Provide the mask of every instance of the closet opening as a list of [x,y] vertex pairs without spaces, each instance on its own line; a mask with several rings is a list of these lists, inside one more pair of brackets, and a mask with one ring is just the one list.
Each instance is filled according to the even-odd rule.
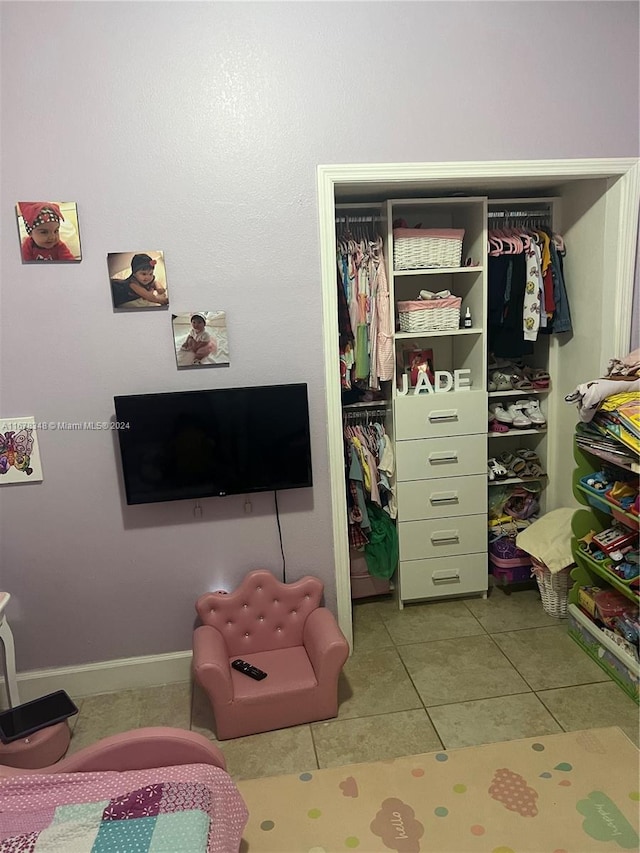
[[[396,460],[395,500],[405,506],[400,521],[420,539],[430,532],[427,519],[412,519],[412,502],[421,488],[401,469],[416,463],[412,455],[418,444],[411,431],[416,428],[399,412],[414,401],[398,393],[397,337],[399,330],[397,303],[390,306],[394,338],[394,376],[380,381],[371,398],[344,402],[343,372],[336,279],[340,228],[373,229],[365,238],[381,236],[391,297],[402,303],[414,301],[417,282],[430,282],[419,289],[434,294],[452,291],[471,311],[471,328],[419,340],[421,351],[433,350],[435,367],[465,369],[471,377],[470,400],[474,411],[483,410],[484,428],[467,414],[465,443],[487,449],[486,414],[489,397],[488,381],[486,255],[487,235],[494,222],[507,213],[548,214],[568,245],[565,267],[571,308],[572,332],[548,338],[537,355],[553,378],[544,408],[549,427],[543,443],[544,466],[550,475],[544,491],[545,509],[573,505],[571,474],[573,463],[571,444],[576,412],[562,399],[577,383],[599,372],[612,355],[621,353],[629,341],[640,180],[637,159],[623,160],[325,166],[318,168],[329,452],[338,621],[352,644],[352,550],[349,538],[349,514],[345,492],[345,427],[363,426],[385,434],[401,454]],[[476,522],[459,524],[455,536],[472,536],[465,546],[471,571],[462,578],[445,549],[438,572],[432,572],[434,592],[425,594],[422,553],[406,551],[412,541],[404,537],[401,557],[412,571],[391,579],[389,595],[399,596],[399,602],[480,593],[486,576],[486,546],[483,554],[471,528],[483,514],[475,512],[463,517]],[[470,264],[467,272],[445,269],[419,279],[410,271],[393,275],[393,260],[387,254],[393,244],[393,218],[429,227],[464,227],[462,265]],[[440,395],[428,440],[442,440],[453,433],[446,419],[446,393]],[[465,479],[472,483],[472,506],[477,508],[480,498],[480,477],[475,472]],[[403,474],[398,487],[397,465]],[[396,436],[398,426],[409,432]],[[463,519],[447,510],[449,518]],[[486,503],[486,467],[483,494]]]

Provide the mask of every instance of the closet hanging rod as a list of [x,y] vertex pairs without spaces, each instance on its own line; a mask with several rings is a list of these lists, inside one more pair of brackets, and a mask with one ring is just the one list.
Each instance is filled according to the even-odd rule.
[[488,211],[488,217],[493,218],[551,218],[551,212],[547,210],[548,211]]
[[382,222],[382,217],[373,215],[369,216],[364,216],[336,215],[335,220],[336,224],[343,223],[365,223]]
[[371,420],[379,418],[386,418],[388,413],[384,407],[379,409],[369,409],[357,411],[343,411],[343,423],[354,423],[358,422],[363,423],[369,423]]

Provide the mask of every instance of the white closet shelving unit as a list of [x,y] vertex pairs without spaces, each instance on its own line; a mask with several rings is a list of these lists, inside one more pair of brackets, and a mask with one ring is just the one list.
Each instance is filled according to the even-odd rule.
[[[445,290],[462,299],[461,320],[469,307],[474,325],[469,329],[462,328],[425,332],[395,332],[396,363],[403,364],[402,351],[409,346],[432,350],[434,371],[468,370],[469,386],[457,391],[420,392],[410,389],[406,395],[396,385],[393,402],[398,513],[399,562],[396,587],[399,606],[414,600],[487,593],[487,499],[486,284],[486,197],[399,199],[386,201],[387,238],[390,293],[397,329],[399,303],[417,299],[421,289],[437,293]],[[397,269],[394,260],[393,221],[405,220],[410,227],[464,230],[460,267],[452,268]],[[465,266],[467,257],[474,266]]]
[[[469,366],[473,383],[470,390],[455,394],[471,411],[459,411],[458,433],[443,422],[429,426],[444,432],[425,431],[428,413],[443,406],[437,394],[393,398],[401,545],[399,602],[457,594],[427,577],[435,558],[446,573],[450,556],[435,557],[428,546],[431,529],[455,529],[453,525],[441,526],[441,518],[466,519],[471,526],[485,517],[487,493],[486,461],[488,441],[495,448],[507,447],[511,441],[531,441],[549,475],[544,492],[546,512],[559,506],[575,506],[572,490],[572,443],[577,411],[563,400],[578,384],[601,374],[610,357],[628,352],[640,194],[640,169],[638,158],[623,159],[320,166],[317,172],[322,263],[328,434],[338,621],[347,638],[352,639],[349,556],[343,470],[341,394],[338,365],[337,305],[335,281],[335,204],[378,203],[386,212],[389,231],[394,217],[431,228],[466,216],[467,245],[463,249],[463,263],[468,255],[482,264],[478,269],[442,270],[420,273],[404,271],[388,276],[393,301],[416,296],[420,289],[453,291],[471,303],[474,329],[454,334],[430,334],[417,337],[423,348],[433,348],[436,370]],[[547,368],[552,380],[548,394],[539,396],[549,425],[546,434],[521,431],[514,437],[487,437],[486,334],[486,268],[485,257],[487,214],[492,205],[519,200],[534,203],[553,198],[554,225],[563,235],[568,250],[564,268],[573,326],[572,334],[550,336],[545,356],[537,351],[532,363]],[[447,515],[432,517],[428,489],[439,478],[450,491],[455,477],[446,471],[443,477],[414,476],[426,464],[421,452],[443,441],[448,449],[454,437],[461,447],[477,445],[468,474],[460,474],[460,483],[473,482],[477,491],[471,500],[478,511],[464,515],[459,508]],[[464,586],[454,586],[458,594],[481,594],[486,588],[486,528],[482,528],[482,545],[470,545],[452,558],[471,569]],[[390,239],[384,248],[389,262],[393,257]],[[408,340],[397,334],[395,346]],[[443,398],[454,400],[452,391]]]

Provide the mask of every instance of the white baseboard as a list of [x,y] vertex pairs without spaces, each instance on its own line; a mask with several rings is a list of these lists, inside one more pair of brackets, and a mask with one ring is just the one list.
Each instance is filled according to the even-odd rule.
[[[25,702],[63,688],[72,698],[77,699],[92,695],[187,681],[191,678],[192,650],[187,651],[106,661],[74,666],[28,671],[17,675],[20,703]],[[3,689],[5,679],[0,679]],[[6,703],[2,694],[2,705]]]

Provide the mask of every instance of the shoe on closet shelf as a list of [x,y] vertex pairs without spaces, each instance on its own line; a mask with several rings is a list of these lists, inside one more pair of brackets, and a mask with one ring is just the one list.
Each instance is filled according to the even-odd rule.
[[550,384],[550,377],[549,373],[542,369],[537,368],[525,367],[523,371],[524,376],[530,381],[537,390],[545,390],[549,388]]
[[526,463],[522,458],[515,456],[506,450],[498,456],[497,460],[507,469],[509,477],[521,477],[523,472],[526,470]]
[[516,456],[525,461],[525,471],[519,475],[523,478],[537,479],[546,476],[539,457],[534,451],[524,448],[515,450]]
[[451,296],[451,292],[449,290],[445,290],[438,292],[433,292],[426,290],[420,290],[418,300],[425,300],[442,299],[447,298]]
[[509,474],[508,470],[495,458],[488,458],[488,477],[489,481],[501,480],[508,478]]
[[524,400],[517,400],[514,405],[522,410],[525,416],[531,421],[534,426],[542,428],[546,426],[546,419],[540,409],[539,402],[536,400],[522,399]]
[[492,419],[490,419],[488,429],[490,433],[505,433],[509,432],[509,427],[506,423],[501,423],[493,417],[492,413],[490,413]]
[[494,419],[500,423],[511,425],[513,422],[513,415],[500,403],[494,403],[489,406],[489,411],[492,415]]
[[494,370],[489,377],[489,391],[511,391],[513,388],[510,375],[502,370]]
[[513,403],[508,406],[507,411],[508,415],[510,415],[512,420],[512,427],[519,429],[526,429],[532,427],[532,422],[519,406]]

